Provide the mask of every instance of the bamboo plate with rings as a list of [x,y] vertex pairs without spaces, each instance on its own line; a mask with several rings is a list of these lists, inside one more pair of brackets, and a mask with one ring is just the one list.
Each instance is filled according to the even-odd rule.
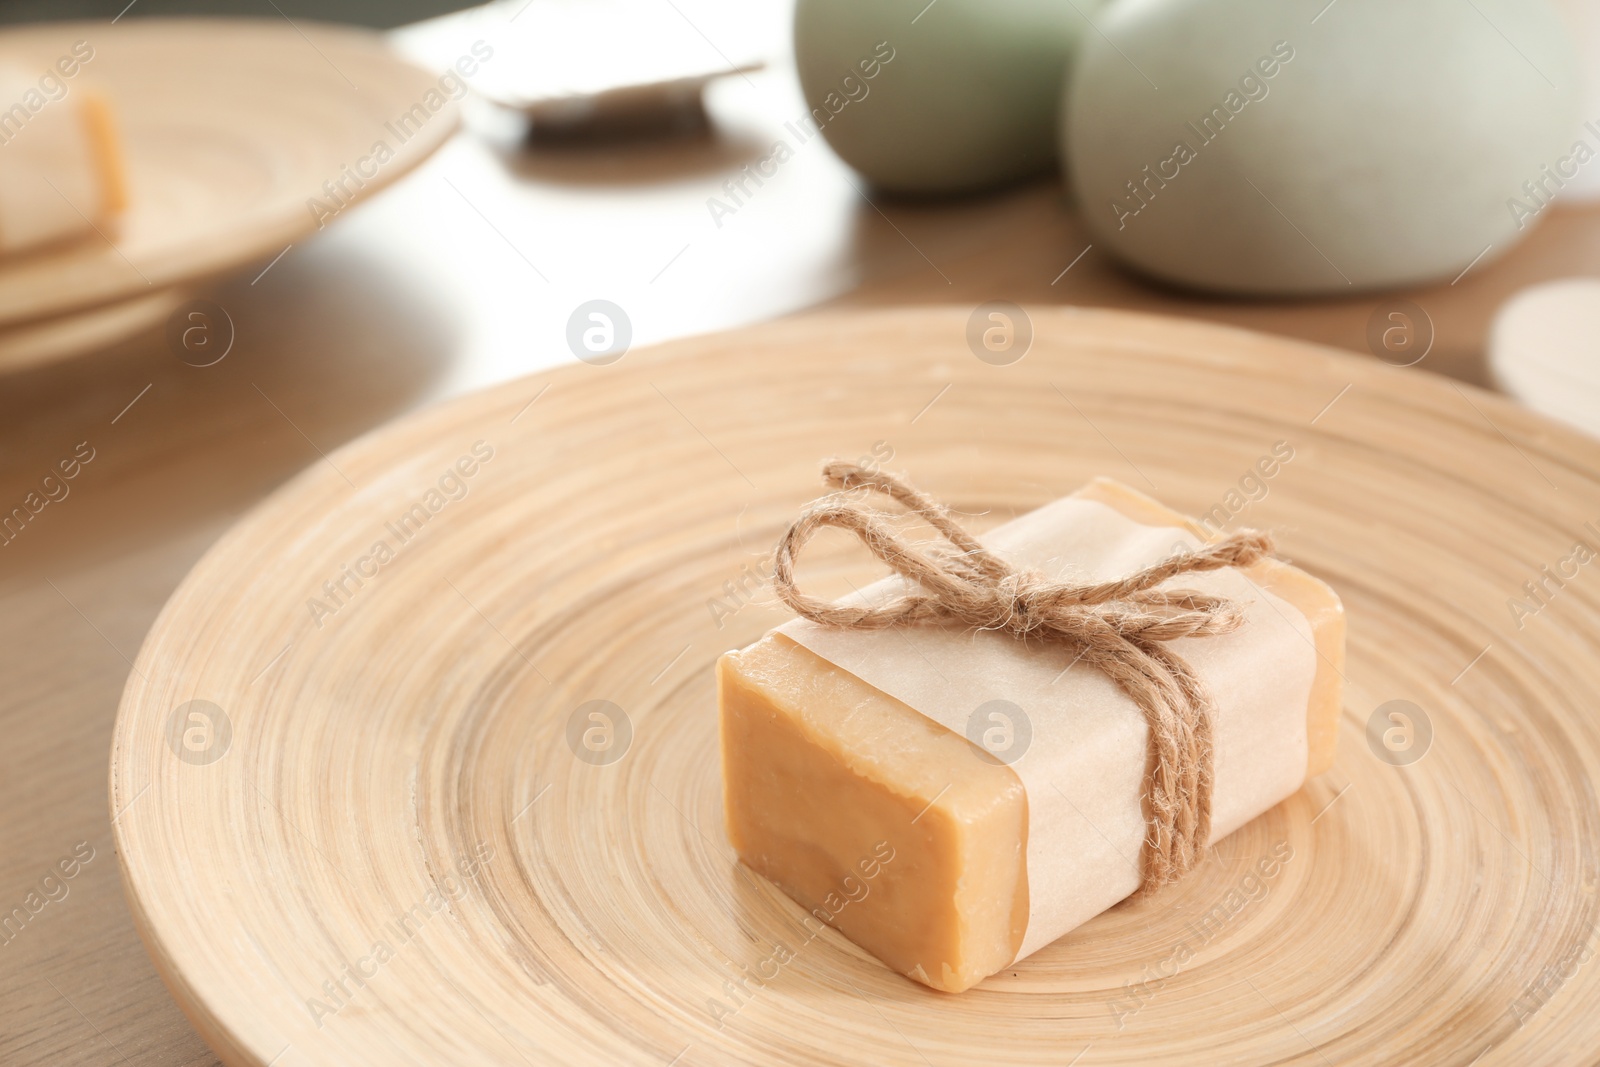
[[[1286,340],[1181,320],[1067,308],[1035,309],[983,343],[991,309],[926,308],[808,316],[546,372],[409,416],[320,459],[241,521],[197,565],[159,616],[130,675],[114,734],[110,800],[127,901],[159,970],[188,1016],[226,1064],[953,1064],[1567,1064],[1600,1048],[1594,844],[1600,837],[1600,580],[1589,565],[1600,531],[1600,445],[1471,386]],[[1283,554],[1335,586],[1349,611],[1347,682],[1337,766],[1228,839],[1181,885],[1111,910],[963,995],[941,995],[894,974],[830,929],[812,936],[797,905],[736,861],[723,831],[712,663],[782,620],[760,575],[777,534],[818,489],[818,460],[833,455],[884,462],[986,528],[1106,473],[1185,511],[1275,531]],[[814,545],[805,581],[824,594],[878,573],[868,554],[842,540]],[[1265,479],[1256,464],[1276,446],[1293,454]]]

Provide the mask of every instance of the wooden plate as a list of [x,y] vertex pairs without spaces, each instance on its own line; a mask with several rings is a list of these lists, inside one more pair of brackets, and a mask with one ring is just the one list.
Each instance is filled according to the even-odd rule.
[[[1568,557],[1600,517],[1600,446],[1484,392],[1297,343],[1176,320],[1070,309],[1035,310],[1031,351],[1008,367],[974,358],[966,308],[807,317],[635,353],[608,367],[574,365],[405,418],[307,469],[224,537],[181,585],[146,640],[120,710],[111,762],[111,801],[128,901],[162,974],[215,1051],[229,1064],[556,1063],[639,1064],[1525,1064],[1570,1062],[1600,1043],[1595,947],[1600,579]],[[1191,879],[1154,900],[1115,909],[964,996],[939,995],[895,975],[830,931],[811,939],[786,897],[734,861],[721,827],[712,661],[782,619],[759,590],[759,565],[783,525],[817,490],[818,457],[875,455],[991,525],[1106,473],[1195,514],[1219,506],[1279,533],[1287,554],[1340,589],[1351,617],[1347,701],[1337,768],[1227,840]],[[1518,628],[1506,604],[1547,564],[1576,573]],[[864,580],[876,569],[843,543],[816,558],[825,580]],[[1255,463],[1282,440],[1295,452],[1243,509]]]
[[[0,260],[0,326],[122,300],[270,257],[318,229],[318,216],[307,207],[311,197],[342,211],[322,183],[342,180],[352,202],[388,184],[427,157],[456,128],[456,109],[448,103],[402,140],[387,127],[434,88],[439,77],[399,59],[374,32],[276,20],[130,19],[113,25],[60,23],[6,30],[0,37],[0,52],[12,66],[43,72],[78,41],[90,41],[95,53],[69,85],[92,83],[106,93],[115,110],[127,163],[130,207],[115,229],[49,252]],[[357,167],[382,139],[394,154],[382,167],[368,163],[362,188],[343,175],[344,167]]]
[[163,321],[184,302],[188,294],[182,288],[159,290],[124,301],[50,319],[27,322],[11,329],[0,329],[0,370],[12,370],[52,361],[109,346],[152,327]]

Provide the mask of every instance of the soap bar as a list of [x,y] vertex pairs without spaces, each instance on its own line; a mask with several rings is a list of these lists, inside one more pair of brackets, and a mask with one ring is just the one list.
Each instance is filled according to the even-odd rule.
[[114,222],[127,205],[124,169],[107,100],[88,86],[74,86],[58,100],[43,96],[37,80],[15,67],[0,64],[0,108],[11,107],[0,113],[0,256],[18,253],[72,239],[108,235]]
[[[1148,732],[1139,711],[1108,680],[1085,667],[1072,668],[1070,648],[1035,648],[1004,634],[911,626],[873,633],[834,631],[798,619],[718,661],[726,831],[743,862],[774,882],[817,920],[828,923],[894,969],[935,989],[958,993],[1045,945],[1140,887],[1136,859],[1145,831],[1140,800]],[[1344,641],[1343,606],[1326,584],[1283,562],[1267,558],[1235,574],[1183,575],[1168,587],[1205,588],[1205,579],[1227,575],[1255,594],[1246,626],[1236,633],[1173,643],[1210,688],[1217,707],[1213,841],[1274,805],[1334,761]],[[1208,538],[1197,524],[1117,482],[1099,478],[1072,496],[985,536],[984,544],[1018,563],[1094,579],[1119,576]],[[1019,760],[996,759],[977,745],[962,722],[999,684],[1026,708],[1032,742]],[[1078,557],[1063,565],[1037,537],[1040,530],[1101,552],[1100,571]],[[1018,670],[1009,680],[969,676],[960,669],[979,655],[1007,657]]]

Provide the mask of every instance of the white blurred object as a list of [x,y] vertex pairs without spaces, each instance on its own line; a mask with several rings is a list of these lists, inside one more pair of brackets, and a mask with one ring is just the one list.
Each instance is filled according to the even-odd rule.
[[[304,252],[330,271],[364,256],[403,266],[407,284],[447,312],[454,326],[447,373],[434,384],[431,397],[451,396],[545,368],[578,362],[565,333],[570,316],[584,302],[602,298],[621,307],[630,320],[633,347],[760,322],[828,301],[862,284],[864,270],[877,277],[933,268],[863,200],[850,172],[820,136],[798,137],[809,111],[782,42],[792,8],[780,0],[755,5],[735,17],[765,20],[777,29],[772,63],[747,77],[723,77],[706,87],[706,104],[714,136],[589,146],[580,151],[523,151],[520,117],[472,96],[462,101],[470,135],[456,138],[426,170],[333,225]],[[403,52],[434,71],[453,64],[484,33],[480,25],[457,26],[454,19],[482,19],[476,9],[392,32]],[[673,0],[722,47],[730,22],[703,18],[691,0]],[[745,176],[783,143],[787,160],[757,188]],[[278,267],[260,284],[284,286],[294,277]],[[497,50],[480,75],[504,58],[498,39],[482,37]],[[709,48],[698,34],[685,47]]]
[[1564,279],[1540,284],[1521,291],[1502,306],[1492,324],[1488,342],[1489,367],[1497,385],[1532,408],[1600,437],[1600,277]]
[[[1600,152],[1600,135],[1594,131],[1600,128],[1600,0],[1561,0],[1559,7],[1574,36],[1585,77],[1583,118],[1596,129],[1586,127],[1575,136]],[[1569,180],[1562,194],[1565,199],[1584,201],[1600,200],[1600,159],[1595,159],[1582,168],[1576,178]]]
[[539,129],[560,131],[592,125],[665,126],[687,111],[700,115],[701,90],[712,79],[758,71],[785,41],[784,5],[731,3],[724,0],[503,0],[397,30],[392,36],[405,54],[430,66],[447,67],[476,41],[488,42],[494,53],[470,82],[483,97],[526,113]]

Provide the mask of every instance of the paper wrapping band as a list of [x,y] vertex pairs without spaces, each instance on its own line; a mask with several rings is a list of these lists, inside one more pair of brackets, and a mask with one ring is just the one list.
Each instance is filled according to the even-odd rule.
[[[1027,742],[1003,754],[1023,784],[1028,806],[1028,925],[1017,959],[1023,958],[1136,891],[1141,885],[1140,855],[1148,828],[1141,801],[1150,733],[1142,712],[1110,679],[1088,667],[1072,666],[1076,651],[1062,643],[1021,641],[1008,634],[935,625],[848,632],[796,618],[778,632],[944,727],[969,738],[980,736],[1004,700],[1023,721],[1006,723],[1014,740],[1025,729]],[[1295,792],[1304,781],[1308,757],[1307,710],[1316,669],[1314,633],[1302,612],[1234,570],[1184,575],[1172,585],[1226,597],[1242,608],[1247,622],[1235,633],[1171,641],[1172,650],[1188,663],[1213,698],[1214,785],[1211,840],[1219,839]],[[1202,543],[1182,527],[1142,525],[1099,501],[1068,497],[1015,519],[980,539],[986,547],[1017,565],[1084,584],[1112,580]],[[905,579],[890,576],[850,599],[879,604],[909,589]]]

